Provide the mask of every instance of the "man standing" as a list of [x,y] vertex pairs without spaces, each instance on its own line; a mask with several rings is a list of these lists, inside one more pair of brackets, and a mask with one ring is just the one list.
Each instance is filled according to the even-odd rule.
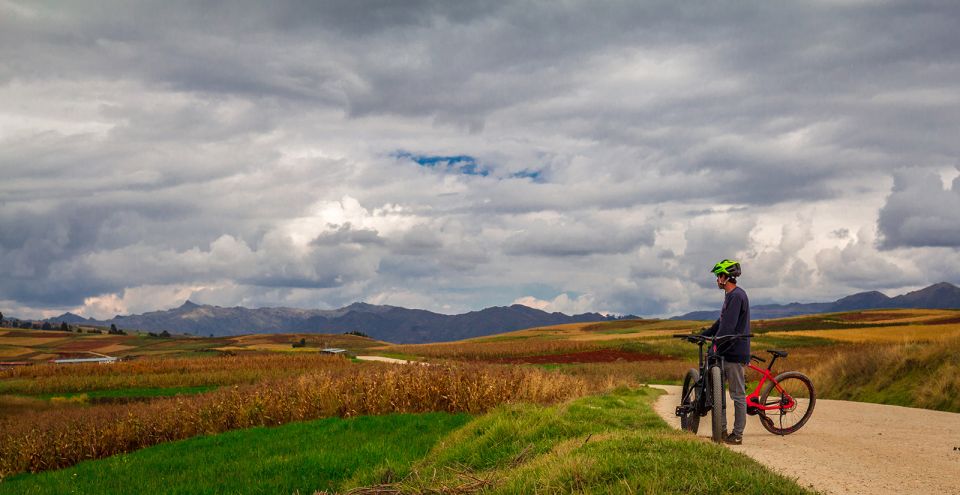
[[[718,287],[726,292],[719,319],[710,327],[701,333],[705,336],[750,335],[750,319],[749,302],[746,292],[737,286],[737,278],[741,273],[741,267],[737,261],[725,259],[715,265],[711,272],[715,275]],[[735,419],[733,431],[727,436],[726,431],[726,417],[724,417],[724,441],[729,444],[738,445],[742,444],[742,435],[746,422],[745,378],[744,367],[749,364],[751,352],[749,338],[731,338],[722,341],[712,350],[724,358],[724,374],[730,397],[734,404]]]

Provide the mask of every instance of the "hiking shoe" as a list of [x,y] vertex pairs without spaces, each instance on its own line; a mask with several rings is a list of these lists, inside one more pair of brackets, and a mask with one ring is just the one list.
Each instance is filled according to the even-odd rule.
[[742,436],[734,434],[724,435],[723,442],[730,445],[742,445]]

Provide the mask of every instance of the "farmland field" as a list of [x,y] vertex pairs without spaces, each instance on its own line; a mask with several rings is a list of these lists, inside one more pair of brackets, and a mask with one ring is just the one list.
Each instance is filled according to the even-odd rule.
[[[329,418],[350,418],[384,414],[463,413],[478,415],[471,425],[502,413],[498,407],[561,407],[593,394],[610,394],[614,388],[649,383],[677,383],[696,358],[696,347],[670,336],[698,330],[709,321],[636,320],[549,326],[454,342],[400,346],[352,335],[290,334],[249,335],[227,338],[161,337],[0,329],[0,361],[24,364],[0,369],[0,479],[0,493],[27,479],[45,480],[24,473],[65,469],[87,470],[89,465],[115,466],[123,454],[145,449],[143,453],[186,439],[219,438],[226,432]],[[820,397],[858,400],[960,412],[960,312],[947,310],[882,310],[814,315],[754,322],[753,353],[767,358],[766,349],[786,349],[790,357],[777,363],[777,370],[796,369],[811,375]],[[482,486],[486,491],[576,489],[568,484],[573,467],[556,450],[605,455],[602,447],[566,447],[569,437],[556,437],[551,447],[521,455],[526,445],[502,452],[484,452],[482,444],[453,448],[442,441],[419,461],[407,460],[415,469],[446,469],[444,477],[414,480],[389,478],[412,491],[472,482],[448,470],[451,462],[481,480],[498,480]],[[427,366],[361,362],[317,352],[326,345],[347,348],[354,354],[386,356],[422,362]],[[633,479],[611,458],[590,483],[601,487],[612,468],[626,485],[648,491],[657,481]],[[127,358],[114,364],[55,365],[44,362],[54,357],[107,354]],[[636,449],[638,438],[629,434],[594,431],[619,449]],[[315,489],[340,489],[382,478],[383,472],[363,480],[316,481]],[[658,434],[642,436],[642,442],[668,442],[676,441]],[[503,464],[508,456],[532,457],[512,467]],[[455,439],[459,432],[443,433]]]
[[[264,334],[211,338],[187,336],[157,337],[142,333],[127,335],[113,335],[36,330],[0,329],[0,361],[18,361],[28,363],[39,363],[58,358],[96,357],[106,355],[123,358],[197,356],[242,353],[253,353],[258,351],[316,353],[327,347],[337,347],[356,352],[386,344],[378,341],[353,335],[331,334]],[[302,339],[305,345],[301,347],[292,347]]]

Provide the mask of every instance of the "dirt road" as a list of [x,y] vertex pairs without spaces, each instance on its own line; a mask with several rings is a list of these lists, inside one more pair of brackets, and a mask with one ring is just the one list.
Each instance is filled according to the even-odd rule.
[[[757,418],[749,415],[742,445],[729,447],[755,459],[778,472],[798,480],[800,484],[828,494],[960,494],[960,414],[894,406],[831,400],[818,400],[812,418],[799,432],[783,437],[774,436],[763,429]],[[659,398],[655,406],[659,415],[675,428],[679,428],[679,420],[673,413],[679,399],[680,386],[651,385],[669,392]],[[710,425],[708,416],[701,421],[700,436],[710,437]],[[732,405],[728,402],[728,426],[733,424]]]
[[379,356],[356,356],[356,359],[360,360],[369,361],[375,361],[391,363],[400,364],[408,364],[412,361]]

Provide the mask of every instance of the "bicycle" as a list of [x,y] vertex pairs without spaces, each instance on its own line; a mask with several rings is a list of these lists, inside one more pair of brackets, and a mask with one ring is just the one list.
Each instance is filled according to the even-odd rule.
[[[762,376],[754,391],[746,396],[747,414],[758,416],[763,427],[771,433],[782,436],[796,432],[808,421],[815,407],[816,397],[811,380],[805,374],[795,371],[789,371],[773,376],[772,368],[778,358],[787,358],[788,352],[780,350],[767,350],[773,356],[766,369],[752,365],[754,361],[761,363],[767,361],[753,354],[748,367],[758,372]],[[753,337],[750,335],[733,335],[710,337],[694,334],[681,334],[672,336],[699,345],[698,369],[689,369],[684,378],[680,404],[674,413],[681,419],[681,429],[697,433],[701,417],[711,412],[712,440],[716,442],[722,441],[726,404],[723,394],[725,384],[722,356],[715,352],[704,356],[704,345],[709,343],[715,350],[722,340]]]

